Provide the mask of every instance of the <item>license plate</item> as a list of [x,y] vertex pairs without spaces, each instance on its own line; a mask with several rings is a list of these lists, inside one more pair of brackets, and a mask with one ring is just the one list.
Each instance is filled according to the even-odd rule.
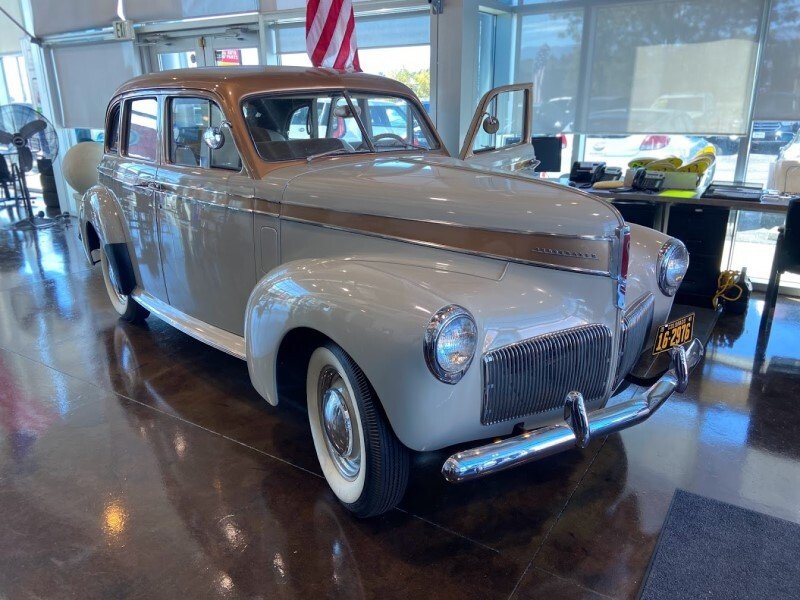
[[764,139],[766,136],[766,132],[760,131],[762,132],[753,132],[753,139]]
[[656,336],[652,354],[656,355],[669,349],[687,343],[693,339],[693,328],[696,314],[692,313],[660,326]]

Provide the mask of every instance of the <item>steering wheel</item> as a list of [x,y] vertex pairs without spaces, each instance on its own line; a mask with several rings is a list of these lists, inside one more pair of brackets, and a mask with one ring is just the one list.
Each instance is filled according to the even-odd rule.
[[383,133],[377,135],[373,137],[373,143],[377,145],[377,143],[383,140],[391,140],[399,142],[404,146],[412,145],[400,136],[393,133]]

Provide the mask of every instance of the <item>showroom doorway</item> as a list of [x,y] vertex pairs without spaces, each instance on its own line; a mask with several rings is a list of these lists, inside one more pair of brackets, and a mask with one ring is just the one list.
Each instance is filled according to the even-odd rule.
[[199,34],[175,36],[166,34],[155,35],[145,41],[150,47],[150,71],[161,71],[173,69],[212,66],[243,66],[260,64],[259,37],[257,30],[244,27],[233,27],[217,32],[206,32]]

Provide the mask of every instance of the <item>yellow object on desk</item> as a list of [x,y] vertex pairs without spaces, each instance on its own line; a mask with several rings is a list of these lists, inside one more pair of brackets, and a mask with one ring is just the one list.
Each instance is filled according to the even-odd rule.
[[676,198],[680,198],[691,199],[695,198],[697,194],[697,190],[688,190],[670,189],[660,191],[659,196]]

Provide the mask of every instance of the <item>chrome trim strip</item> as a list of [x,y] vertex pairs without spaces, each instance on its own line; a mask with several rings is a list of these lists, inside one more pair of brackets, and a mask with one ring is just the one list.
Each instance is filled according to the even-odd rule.
[[[589,238],[548,233],[509,231],[475,227],[436,221],[426,221],[334,210],[291,204],[281,204],[282,219],[411,243],[527,264],[596,275],[611,277],[613,238]],[[535,259],[541,255],[551,257],[548,261]]]
[[[299,218],[291,217],[288,213],[305,210],[329,212],[349,217],[361,217],[405,221],[416,224],[430,224],[463,229],[468,231],[476,229],[483,232],[513,234],[517,235],[555,238],[567,240],[581,240],[591,242],[603,242],[614,243],[617,239],[616,233],[608,236],[596,235],[584,235],[566,234],[543,231],[513,229],[497,227],[475,227],[449,221],[409,219],[402,217],[396,217],[370,213],[341,210],[334,210],[315,206],[282,202],[276,204],[284,208],[284,217],[296,220],[305,220]],[[309,222],[324,224],[326,223],[311,219]],[[259,197],[258,201],[273,202]]]
[[699,363],[704,354],[703,344],[696,338],[689,344],[688,348],[672,349],[672,368],[648,389],[641,392],[628,401],[614,406],[597,410],[587,414],[585,424],[580,413],[582,403],[577,402],[577,396],[569,396],[564,404],[568,422],[534,430],[496,442],[453,454],[445,462],[442,468],[442,474],[447,481],[455,483],[474,479],[571,449],[592,438],[605,436],[645,421],[674,393],[687,388],[689,371]]
[[132,297],[145,308],[160,317],[170,325],[192,337],[208,345],[242,360],[246,360],[245,341],[243,337],[237,335],[208,324],[181,312],[137,287],[132,293]]
[[559,270],[598,276],[612,277],[608,271],[586,269],[577,267],[565,267],[548,263],[531,260],[524,260],[486,252],[481,252],[432,242],[428,242],[383,234],[341,226],[333,225],[312,220],[285,216],[281,214],[281,220],[290,221],[334,230],[360,234],[387,240],[399,241],[432,248],[457,252],[474,256],[486,257],[506,261]]

